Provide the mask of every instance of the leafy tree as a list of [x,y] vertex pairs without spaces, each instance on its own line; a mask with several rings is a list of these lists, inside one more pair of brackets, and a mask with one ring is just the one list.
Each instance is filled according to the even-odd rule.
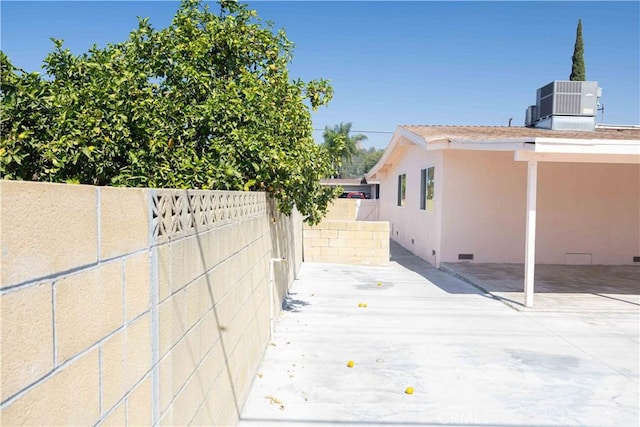
[[332,129],[326,126],[323,134],[324,142],[323,146],[325,147],[335,160],[333,165],[334,169],[334,176],[342,178],[344,174],[344,165],[351,163],[353,155],[358,151],[358,143],[368,138],[364,134],[350,135],[352,125],[350,122],[337,124]]
[[352,157],[351,162],[343,165],[343,178],[350,178],[361,177],[369,171],[378,161],[384,152],[384,149],[376,149],[374,146],[367,149],[357,150]]
[[586,73],[584,61],[584,50],[582,34],[582,26],[581,19],[579,19],[576,32],[576,38],[574,48],[574,52],[572,58],[572,71],[570,77],[571,81],[586,81]]
[[143,18],[126,41],[93,48],[77,57],[63,47],[63,41],[54,40],[54,49],[44,60],[45,76],[25,72],[12,65],[6,55],[0,51],[0,92],[2,111],[0,122],[0,174],[3,178],[123,186],[248,190],[267,191],[276,198],[281,212],[290,213],[294,206],[312,223],[320,221],[335,192],[319,184],[319,179],[332,173],[332,153],[314,143],[309,107],[315,109],[332,99],[332,89],[326,80],[306,82],[291,79],[287,67],[292,59],[292,45],[282,30],[276,32],[245,5],[225,0],[220,2],[220,13],[212,13],[201,0],[183,0],[168,28],[156,30]]
[[368,173],[378,162],[386,150],[382,149],[377,149],[372,147],[364,152],[364,169],[363,173]]
[[340,178],[362,178],[364,171],[364,150],[357,150],[352,156],[351,161],[343,163],[340,172]]

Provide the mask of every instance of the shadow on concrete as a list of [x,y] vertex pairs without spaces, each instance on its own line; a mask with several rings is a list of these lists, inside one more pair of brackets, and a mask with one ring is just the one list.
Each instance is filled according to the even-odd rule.
[[[554,296],[553,300],[548,298],[548,308],[568,307],[578,302],[575,297],[588,298],[589,302],[581,305],[581,309],[606,310],[614,310],[624,307],[611,305],[614,301],[629,307],[640,307],[640,266],[630,265],[560,265],[538,264],[535,271],[535,294],[540,295]],[[523,300],[524,284],[524,264],[476,263],[441,263],[439,270],[424,260],[416,256],[391,239],[390,244],[391,260],[420,275],[448,293],[474,293],[498,300],[517,310],[524,308]],[[461,280],[454,282],[442,279],[443,274]],[[459,282],[466,282],[462,286]]]
[[485,290],[468,281],[455,280],[451,280],[452,275],[446,272],[437,269],[433,266],[423,259],[415,255],[394,241],[390,239],[390,261],[395,262],[407,269],[418,274],[446,292],[452,294],[475,294],[494,299],[496,299]]
[[[574,293],[636,295],[640,293],[640,266],[628,265],[564,265],[536,264],[535,279],[536,292],[547,293]],[[489,292],[519,292],[523,290],[524,274],[524,264],[472,263],[443,263],[443,268],[481,284]]]
[[310,305],[310,303],[293,297],[298,294],[294,293],[288,293],[285,297],[282,306],[282,310],[290,312],[300,312],[302,307]]

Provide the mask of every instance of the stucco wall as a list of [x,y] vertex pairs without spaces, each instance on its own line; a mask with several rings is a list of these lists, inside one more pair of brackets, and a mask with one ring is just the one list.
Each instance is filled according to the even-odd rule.
[[[0,303],[2,325],[0,425],[165,425],[234,425],[269,338],[270,290],[275,294],[273,309],[275,315],[302,259],[302,230],[299,214],[289,218],[278,215],[262,193],[213,192],[102,188],[86,186],[0,181]],[[286,258],[274,264],[274,284],[270,287],[270,258]]]
[[507,151],[500,152],[448,150],[443,153],[445,165],[443,188],[443,197],[444,211],[442,223],[442,262],[458,262],[458,254],[474,254],[474,262],[522,263],[524,259],[524,241],[526,194],[526,163],[513,161],[513,152]]
[[[390,222],[391,238],[409,250],[432,264],[436,265],[440,258],[440,225],[442,216],[443,174],[442,151],[428,151],[413,145],[400,147],[397,157],[390,159],[393,165],[385,174],[380,183],[380,219]],[[435,166],[435,179],[434,194],[435,200],[433,213],[420,209],[421,170]],[[406,204],[402,206],[397,206],[397,186],[399,174],[406,174]]]
[[536,250],[536,261],[540,263],[586,263],[610,265],[623,264],[633,264],[633,256],[640,256],[640,165],[623,164],[573,163],[538,163],[537,245]]
[[[391,166],[381,177],[380,219],[391,222],[391,238],[420,257],[437,266],[441,262],[458,262],[458,254],[474,254],[473,262],[524,263],[527,163],[514,161],[513,151],[484,151],[450,150],[427,151],[415,145],[404,145],[397,148],[389,160]],[[609,264],[633,264],[633,257],[640,254],[640,165],[587,163],[540,163],[538,167],[537,243],[536,262],[553,264],[576,263]],[[435,208],[433,213],[420,210],[420,170],[435,165]],[[407,175],[406,206],[397,207],[397,178],[402,173]]]
[[[598,264],[633,264],[633,257],[640,253],[640,165],[584,163],[539,163],[538,168],[536,263],[560,264],[576,262]],[[449,151],[445,152],[444,202],[442,254],[444,262],[458,262],[458,254],[474,254],[474,262],[520,263],[524,262],[527,163],[514,161],[512,152]],[[587,257],[567,254],[589,254]]]

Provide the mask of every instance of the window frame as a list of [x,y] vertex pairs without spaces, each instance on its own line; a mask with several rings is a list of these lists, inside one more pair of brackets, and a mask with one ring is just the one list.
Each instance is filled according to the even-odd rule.
[[397,205],[398,207],[402,207],[406,206],[406,173],[403,173],[398,175],[397,194]]
[[430,213],[434,212],[435,204],[435,165],[434,165],[421,169],[421,173],[420,198],[420,209]]

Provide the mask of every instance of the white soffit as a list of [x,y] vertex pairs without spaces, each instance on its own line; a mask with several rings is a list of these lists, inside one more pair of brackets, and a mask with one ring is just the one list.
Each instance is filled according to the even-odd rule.
[[584,139],[580,140],[572,139],[544,138],[536,138],[535,143],[532,147],[536,153],[557,153],[580,154],[602,154],[625,155],[635,155],[640,157],[640,140],[592,140]]
[[513,151],[515,152],[523,150],[535,153],[564,154],[591,154],[637,156],[640,160],[640,141],[636,140],[610,140],[588,139],[532,138],[518,138],[514,139],[486,140],[453,140],[445,147],[441,145],[439,149],[454,149],[469,150],[492,151]]
[[575,163],[596,163],[619,164],[636,164],[640,165],[640,155],[612,154],[587,154],[583,153],[579,154],[573,153],[542,153],[525,150],[519,150],[514,152],[514,160],[523,162],[527,161],[550,162]]
[[528,144],[521,150],[514,152],[514,160],[519,161],[565,162],[584,163],[611,163],[640,164],[640,140],[600,140],[578,139],[536,138],[535,144]]

